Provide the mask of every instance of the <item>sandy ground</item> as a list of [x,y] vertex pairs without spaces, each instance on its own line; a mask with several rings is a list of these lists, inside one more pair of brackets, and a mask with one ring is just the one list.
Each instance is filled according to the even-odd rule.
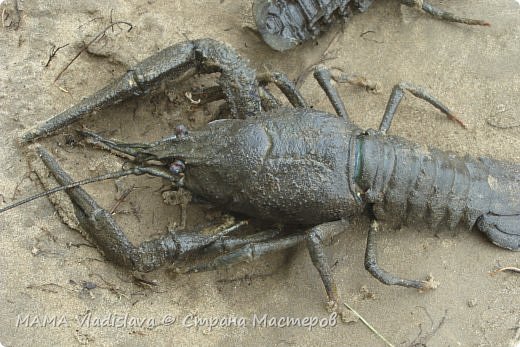
[[[250,264],[205,274],[175,275],[166,268],[146,275],[132,274],[105,261],[80,234],[64,225],[47,199],[41,199],[0,216],[1,281],[0,342],[5,346],[42,345],[164,345],[211,344],[338,345],[375,346],[384,344],[360,322],[312,329],[253,326],[253,317],[330,317],[324,306],[325,296],[321,282],[303,247]],[[144,0],[96,2],[18,1],[18,16],[11,0],[0,5],[4,17],[0,38],[0,118],[1,130],[0,205],[42,190],[25,159],[32,152],[16,141],[25,130],[92,93],[142,59],[170,45],[187,39],[210,37],[227,42],[249,59],[255,68],[285,71],[292,79],[300,75],[303,68],[317,61],[326,49],[334,32],[286,54],[274,53],[243,26],[251,25],[251,1],[168,1]],[[458,113],[469,129],[463,129],[426,104],[409,96],[403,103],[390,131],[414,141],[463,154],[486,155],[520,164],[520,6],[512,0],[433,2],[465,16],[489,19],[493,27],[481,28],[444,23],[402,8],[397,1],[378,1],[367,13],[356,16],[330,48],[330,65],[366,75],[382,84],[382,94],[372,94],[351,86],[339,86],[352,118],[361,126],[374,128],[379,124],[391,87],[399,81],[410,81],[426,87]],[[519,266],[518,254],[497,248],[476,232],[441,230],[437,233],[408,227],[398,230],[386,229],[379,234],[380,264],[403,276],[421,278],[431,273],[441,283],[438,289],[426,293],[384,286],[371,277],[362,267],[368,221],[361,219],[327,249],[342,296],[394,345],[463,346],[505,346],[519,344],[520,310],[520,276],[510,273],[488,274],[498,266]],[[182,95],[188,86],[168,86],[166,91],[118,105],[85,119],[82,124],[113,137],[132,141],[156,139],[167,134],[173,126],[182,123],[192,127],[207,121],[210,109],[189,107]],[[137,187],[118,208],[118,218],[135,242],[162,232],[168,223],[179,222],[180,206],[165,206],[159,192],[161,181],[143,177],[119,182],[120,188]],[[43,142],[77,179],[119,168],[121,162],[73,141],[73,129],[68,129]],[[54,79],[81,48],[81,44],[90,40],[112,20],[133,23],[130,33],[121,24],[82,54],[54,84]],[[311,105],[319,109],[331,109],[315,82],[309,77],[301,89]],[[115,182],[107,182],[87,188],[109,208],[118,198]],[[187,221],[191,227],[218,215],[218,210],[190,204]],[[194,317],[245,321],[245,327],[193,327]],[[50,49],[67,44],[48,64]],[[99,319],[118,319],[101,328]],[[145,320],[145,326],[137,326],[136,319]],[[45,327],[44,319],[55,319]]]

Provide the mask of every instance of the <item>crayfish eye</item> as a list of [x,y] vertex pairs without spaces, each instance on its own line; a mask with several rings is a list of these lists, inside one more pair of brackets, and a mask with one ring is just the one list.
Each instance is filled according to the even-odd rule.
[[188,131],[185,125],[179,125],[175,127],[175,132],[176,136],[180,138],[184,137],[188,135]]
[[185,165],[183,161],[179,160],[175,160],[170,166],[169,169],[171,173],[175,175],[179,175],[183,173],[185,169]]

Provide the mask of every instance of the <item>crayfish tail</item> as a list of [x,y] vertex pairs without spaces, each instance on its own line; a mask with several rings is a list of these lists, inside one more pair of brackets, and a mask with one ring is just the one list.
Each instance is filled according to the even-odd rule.
[[520,214],[512,215],[497,215],[489,213],[480,217],[477,223],[477,228],[487,235],[490,241],[500,247],[515,251],[520,251]]

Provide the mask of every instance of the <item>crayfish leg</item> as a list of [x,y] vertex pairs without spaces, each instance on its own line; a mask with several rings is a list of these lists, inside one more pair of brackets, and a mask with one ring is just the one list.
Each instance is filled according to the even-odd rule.
[[326,291],[328,297],[328,301],[327,305],[330,311],[338,313],[343,321],[347,322],[353,318],[343,304],[339,296],[336,283],[329,263],[323,248],[323,243],[331,239],[347,229],[344,223],[346,222],[342,220],[322,224],[314,227],[308,231],[306,241],[308,251],[314,266],[318,270]]
[[414,96],[423,100],[429,103],[442,112],[451,120],[456,122],[464,128],[466,127],[464,123],[456,117],[455,113],[452,111],[428,91],[421,87],[407,82],[402,82],[394,86],[394,87],[387,103],[384,115],[379,127],[379,131],[385,134],[389,129],[398,107],[404,96],[406,91],[410,92]]
[[455,14],[441,9],[436,7],[424,0],[401,0],[401,4],[411,7],[416,7],[429,14],[435,18],[445,21],[458,23],[470,25],[490,26],[490,23],[484,20],[480,20],[461,17]]
[[[285,237],[276,239],[266,239],[262,242],[254,242],[258,240],[250,239],[241,240],[246,244],[241,247],[237,248],[232,251],[216,257],[208,262],[205,262],[177,270],[180,273],[188,273],[212,271],[225,267],[244,262],[252,262],[266,255],[293,247],[305,240],[305,236],[302,234],[296,234]],[[267,237],[275,237],[276,235],[271,236],[267,233],[261,233],[259,236],[261,241],[263,234]],[[235,238],[234,243],[241,242],[241,241]]]
[[261,86],[264,86],[268,83],[274,83],[280,91],[284,94],[294,108],[308,108],[307,104],[304,98],[299,91],[296,86],[284,73],[278,72],[270,72],[270,71],[258,75],[258,79]]
[[414,288],[424,291],[436,288],[439,284],[432,280],[415,280],[405,279],[388,272],[383,269],[378,265],[377,258],[377,250],[375,236],[378,230],[378,223],[374,220],[371,224],[368,234],[366,251],[365,256],[365,268],[377,279],[382,283],[388,285],[397,285],[405,287]]
[[325,92],[327,96],[338,116],[342,117],[345,121],[349,121],[349,117],[347,111],[343,102],[337,90],[331,82],[332,77],[329,69],[322,65],[318,65],[315,69],[314,73],[314,77]]

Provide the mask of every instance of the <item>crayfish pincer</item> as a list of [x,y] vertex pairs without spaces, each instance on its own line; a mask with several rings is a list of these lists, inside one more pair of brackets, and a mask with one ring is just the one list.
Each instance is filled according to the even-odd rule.
[[[148,90],[165,76],[181,76],[188,72],[220,72],[219,86],[210,87],[229,104],[230,118],[214,121],[193,132],[179,126],[173,135],[151,143],[127,143],[111,140],[89,131],[80,131],[86,138],[111,151],[132,159],[134,165],[122,174],[147,174],[163,178],[228,211],[269,222],[300,226],[282,233],[259,231],[253,235],[242,235],[236,226],[211,237],[193,233],[174,233],[169,231],[155,239],[133,246],[111,215],[69,177],[47,151],[40,147],[39,155],[71,198],[80,224],[107,258],[120,265],[139,271],[151,271],[163,265],[176,262],[188,253],[209,255],[210,260],[183,268],[182,272],[206,271],[244,261],[251,261],[305,242],[312,260],[322,279],[332,308],[342,310],[332,272],[323,248],[323,243],[349,228],[323,228],[325,224],[343,223],[364,214],[373,220],[368,236],[365,260],[366,268],[383,283],[423,289],[431,288],[432,283],[422,280],[404,279],[383,270],[377,264],[375,235],[380,221],[454,228],[459,225],[480,230],[497,246],[514,251],[520,250],[520,165],[483,158],[462,157],[412,143],[402,138],[386,135],[403,95],[407,92],[426,101],[451,118],[453,113],[426,90],[408,83],[402,83],[394,87],[378,130],[363,130],[351,121],[326,68],[319,66],[314,74],[335,109],[337,116],[306,107],[305,101],[291,82],[282,73],[257,77],[254,70],[228,46],[212,40],[198,40],[175,45],[147,59],[122,78],[25,135],[22,139],[29,141],[67,125],[94,110]],[[266,87],[267,82],[274,82],[295,107],[285,107]]]

